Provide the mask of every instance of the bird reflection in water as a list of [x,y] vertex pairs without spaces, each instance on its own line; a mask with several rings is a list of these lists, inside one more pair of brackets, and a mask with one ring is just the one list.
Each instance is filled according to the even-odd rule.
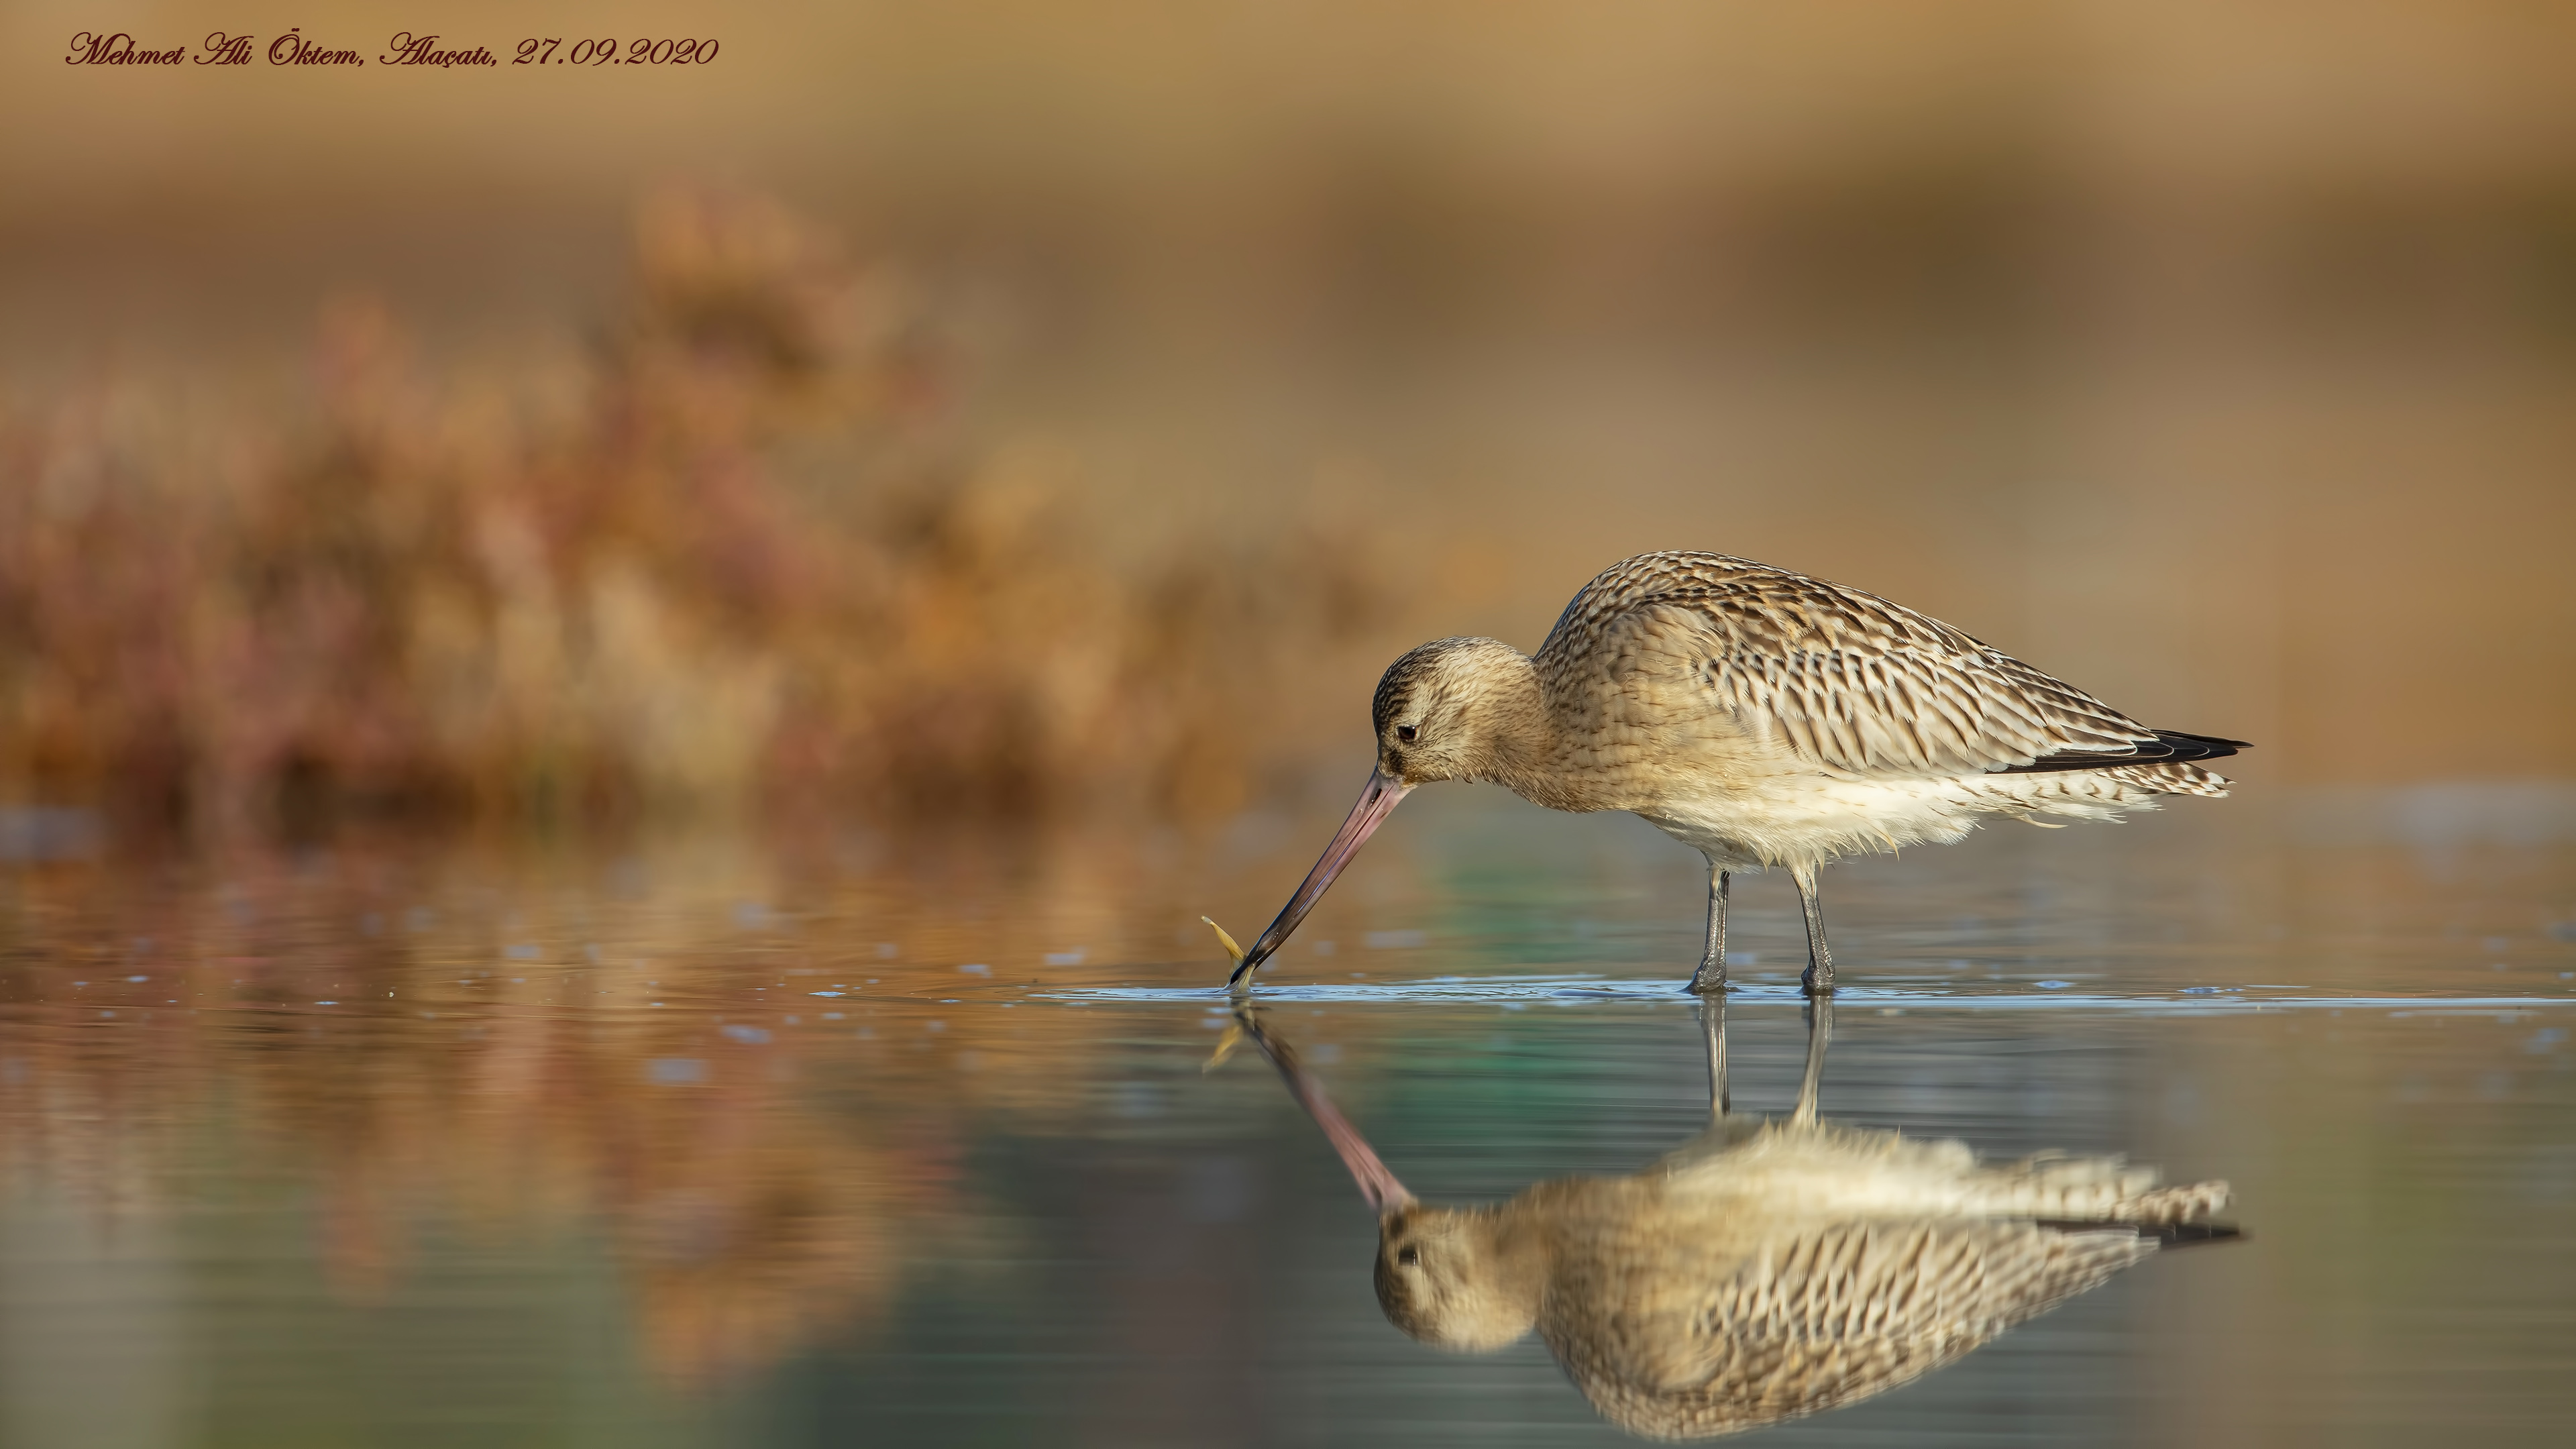
[[1922,1140],[1820,1120],[1816,1108],[1819,1077],[1833,1022],[1829,999],[1812,1004],[1804,1079],[1795,1111],[1784,1122],[1732,1114],[1726,1082],[1723,1001],[1703,1002],[1713,1121],[1703,1134],[1634,1176],[1543,1181],[1497,1207],[1447,1208],[1417,1202],[1335,1107],[1286,1041],[1246,1006],[1226,1042],[1254,1041],[1332,1141],[1381,1220],[1375,1290],[1389,1321],[1417,1340],[1460,1352],[1500,1349],[1535,1329],[1597,1411],[1627,1432],[1669,1440],[1735,1433],[1861,1401],[1951,1363],[2010,1328],[2090,1290],[2159,1249],[2235,1238],[2236,1229],[2207,1221],[2229,1198],[2225,1182],[2158,1188],[2156,1173],[2112,1159],[2044,1154],[2009,1165],[1981,1166],[1964,1142]]

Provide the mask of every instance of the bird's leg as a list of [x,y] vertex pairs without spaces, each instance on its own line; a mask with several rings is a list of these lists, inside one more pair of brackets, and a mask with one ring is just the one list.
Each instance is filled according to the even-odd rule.
[[1725,1032],[1725,999],[1722,993],[1702,1000],[1697,1006],[1704,1034],[1712,1116],[1721,1119],[1731,1110],[1727,1071]]
[[1805,917],[1810,963],[1801,980],[1810,996],[1831,993],[1834,989],[1834,972],[1821,914],[1815,864],[1791,866],[1792,876],[1800,895]]
[[1812,1125],[1817,1121],[1821,1068],[1832,1034],[1833,1004],[1829,994],[1811,999],[1807,1005],[1809,1036],[1802,1083],[1792,1120],[1797,1125]]
[[1706,920],[1706,939],[1703,957],[1686,990],[1695,994],[1722,993],[1726,983],[1725,945],[1725,917],[1728,886],[1728,871],[1713,865]]

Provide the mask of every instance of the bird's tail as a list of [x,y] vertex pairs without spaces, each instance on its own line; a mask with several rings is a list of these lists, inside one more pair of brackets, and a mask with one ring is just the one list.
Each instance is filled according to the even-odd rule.
[[2163,794],[2178,794],[2215,798],[2228,796],[2233,782],[2229,778],[2196,764],[2165,764],[2103,772],[2120,778],[2128,779]]
[[2157,1186],[2157,1175],[2150,1169],[2130,1168],[2118,1158],[2072,1158],[2043,1156],[2025,1160],[1996,1174],[1994,1211],[2029,1215],[2046,1221],[2170,1225],[2197,1223],[2225,1207],[2231,1190],[2224,1180],[2169,1187]]

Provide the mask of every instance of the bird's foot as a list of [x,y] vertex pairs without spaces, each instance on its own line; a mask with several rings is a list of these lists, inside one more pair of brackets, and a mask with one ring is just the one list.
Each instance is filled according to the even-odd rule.
[[1685,988],[1686,994],[1705,996],[1723,995],[1726,991],[1728,983],[1722,968],[1714,972],[1704,963],[1690,979]]
[[1820,968],[1812,964],[1801,976],[1802,993],[1810,997],[1831,996],[1835,990],[1833,968],[1828,964]]

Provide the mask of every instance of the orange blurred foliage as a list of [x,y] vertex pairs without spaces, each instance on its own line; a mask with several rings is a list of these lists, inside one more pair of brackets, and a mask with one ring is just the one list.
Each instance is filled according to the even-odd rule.
[[0,420],[0,792],[113,801],[132,814],[231,825],[357,808],[556,818],[816,801],[886,812],[1017,816],[1073,804],[1212,814],[1239,808],[1293,747],[1285,726],[1241,703],[1359,636],[1389,602],[1358,531],[1308,522],[1251,545],[1190,538],[1140,560],[1110,557],[1108,530],[1045,470],[975,455],[950,422],[971,379],[951,318],[894,265],[848,263],[821,232],[770,203],[673,193],[642,208],[628,310],[572,376],[422,375],[393,316],[365,299],[337,303],[322,321],[307,424],[252,417],[192,430],[170,400],[110,386]]

